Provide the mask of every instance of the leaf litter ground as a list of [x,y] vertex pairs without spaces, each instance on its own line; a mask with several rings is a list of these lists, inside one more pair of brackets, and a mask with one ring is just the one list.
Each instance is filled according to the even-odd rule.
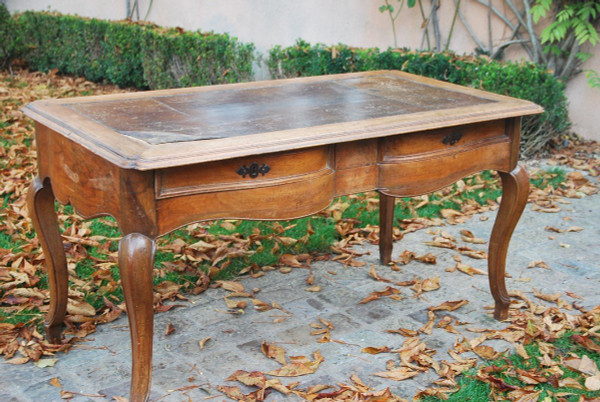
[[[35,170],[35,148],[32,122],[17,109],[35,99],[111,93],[123,91],[113,86],[94,84],[79,78],[21,71],[14,76],[0,74],[0,94],[2,101],[0,162],[2,209],[0,213],[0,351],[8,363],[52,366],[63,352],[97,329],[96,325],[116,320],[124,311],[116,261],[120,233],[113,219],[82,220],[69,206],[56,205],[68,259],[71,286],[67,320],[67,338],[62,345],[52,345],[43,340],[42,318],[48,307],[47,279],[42,267],[43,255],[26,214],[25,193]],[[467,392],[484,392],[490,399],[533,400],[588,400],[600,396],[599,351],[600,307],[585,310],[577,304],[577,294],[546,294],[536,291],[533,297],[516,292],[507,324],[503,329],[476,329],[474,339],[459,338],[449,353],[453,360],[435,360],[436,350],[426,344],[434,329],[459,334],[456,328],[465,325],[450,314],[468,304],[469,300],[451,300],[427,307],[427,321],[419,328],[392,328],[387,331],[405,337],[401,347],[360,345],[362,354],[394,356],[374,376],[402,382],[433,370],[440,377],[415,398],[463,400]],[[319,293],[323,285],[316,282],[311,263],[331,259],[350,269],[367,269],[359,244],[378,242],[378,195],[369,193],[337,199],[328,209],[314,217],[286,222],[260,222],[218,221],[191,225],[159,241],[155,277],[155,310],[161,313],[185,304],[190,294],[200,294],[210,287],[221,287],[226,292],[221,313],[236,315],[251,309],[261,312],[277,311],[273,323],[284,322],[291,313],[274,301],[261,301],[258,288],[248,291],[233,279],[238,275],[263,276],[274,270],[284,273],[297,269],[307,270],[305,291]],[[389,279],[408,263],[436,264],[436,249],[452,250],[455,265],[445,269],[458,275],[486,275],[470,261],[486,259],[485,241],[465,229],[453,237],[443,226],[464,223],[480,212],[495,210],[501,193],[497,176],[492,172],[482,172],[434,194],[402,200],[396,207],[395,241],[416,230],[426,230],[432,235],[425,253],[404,250],[389,267],[370,267],[367,279],[385,283],[385,288],[356,299],[355,303],[376,303],[380,299],[403,300],[407,290],[426,304],[426,295],[443,287],[438,276],[401,281]],[[299,380],[285,385],[277,378],[300,377],[316,372],[324,359],[316,347],[311,356],[288,356],[285,348],[264,342],[261,349],[265,357],[281,363],[281,368],[266,372],[236,371],[217,388],[228,397],[239,400],[263,400],[271,391],[308,400],[403,400],[388,389],[376,390],[368,386],[368,381],[350,373],[346,382],[305,387]],[[531,174],[533,184],[529,199],[535,211],[554,214],[573,200],[597,193],[598,144],[585,142],[559,151],[546,161],[547,166]],[[316,316],[311,326],[316,343],[346,343],[335,338],[335,324]],[[547,227],[548,237],[585,230],[578,226]],[[512,344],[514,352],[498,351],[484,342],[500,338]],[[544,261],[531,261],[530,269],[550,269]],[[164,335],[169,335],[177,329],[171,325]],[[225,385],[226,381],[238,382],[241,386]],[[65,399],[77,394],[64,391]],[[202,339],[200,349],[211,340]],[[190,388],[174,390],[185,393]]]

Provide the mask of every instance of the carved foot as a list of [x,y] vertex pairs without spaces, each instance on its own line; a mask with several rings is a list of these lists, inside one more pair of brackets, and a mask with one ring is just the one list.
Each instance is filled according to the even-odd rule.
[[499,172],[502,182],[503,194],[499,210],[493,227],[489,247],[488,265],[490,288],[495,301],[494,317],[498,320],[505,320],[508,316],[508,308],[510,303],[505,284],[505,265],[507,252],[511,236],[527,202],[529,187],[529,176],[523,167],[517,166],[511,173]]

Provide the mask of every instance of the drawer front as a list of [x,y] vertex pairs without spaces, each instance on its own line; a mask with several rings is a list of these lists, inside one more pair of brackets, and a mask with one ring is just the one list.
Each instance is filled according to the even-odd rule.
[[157,217],[160,235],[165,234],[177,228],[192,222],[210,219],[249,219],[272,220],[286,220],[314,214],[328,207],[333,199],[334,191],[334,176],[332,172],[325,171],[315,175],[305,175],[303,180],[276,185],[271,187],[240,189],[229,191],[200,193],[177,197],[173,197],[157,200]]
[[475,147],[487,142],[496,142],[509,139],[506,135],[506,126],[505,121],[501,120],[433,130],[411,134],[400,135],[382,140],[381,156],[384,163],[387,159],[395,159],[405,157],[421,157],[425,154],[434,154],[448,152],[452,152],[471,147]]
[[158,170],[155,178],[156,195],[157,199],[193,194],[221,191],[228,191],[279,185],[309,179],[311,175],[320,175],[330,170],[330,150],[328,146],[275,153],[199,164]]
[[452,184],[464,177],[486,169],[510,171],[510,160],[511,144],[507,137],[506,140],[500,140],[478,146],[468,147],[451,152],[437,154],[433,157],[429,154],[423,154],[428,156],[420,158],[399,158],[391,162],[381,163],[379,167],[379,189],[388,195],[401,196],[414,196],[436,191]]

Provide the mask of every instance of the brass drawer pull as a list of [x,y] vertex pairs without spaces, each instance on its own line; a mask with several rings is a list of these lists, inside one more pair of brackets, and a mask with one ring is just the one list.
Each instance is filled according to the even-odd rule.
[[261,165],[253,161],[248,168],[245,164],[235,172],[245,178],[247,174],[249,177],[254,179],[260,174],[264,175],[272,169],[264,163]]
[[461,133],[457,131],[454,131],[444,137],[442,141],[443,144],[452,146],[459,142],[459,141],[462,137],[462,133]]

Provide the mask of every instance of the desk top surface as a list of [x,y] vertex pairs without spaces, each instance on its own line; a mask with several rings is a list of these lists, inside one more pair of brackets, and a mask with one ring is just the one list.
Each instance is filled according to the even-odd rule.
[[62,134],[121,167],[143,170],[225,159],[320,145],[371,138],[538,113],[543,109],[532,103],[395,71],[370,72],[213,86],[52,100],[37,101],[24,107],[25,113],[37,121]]

